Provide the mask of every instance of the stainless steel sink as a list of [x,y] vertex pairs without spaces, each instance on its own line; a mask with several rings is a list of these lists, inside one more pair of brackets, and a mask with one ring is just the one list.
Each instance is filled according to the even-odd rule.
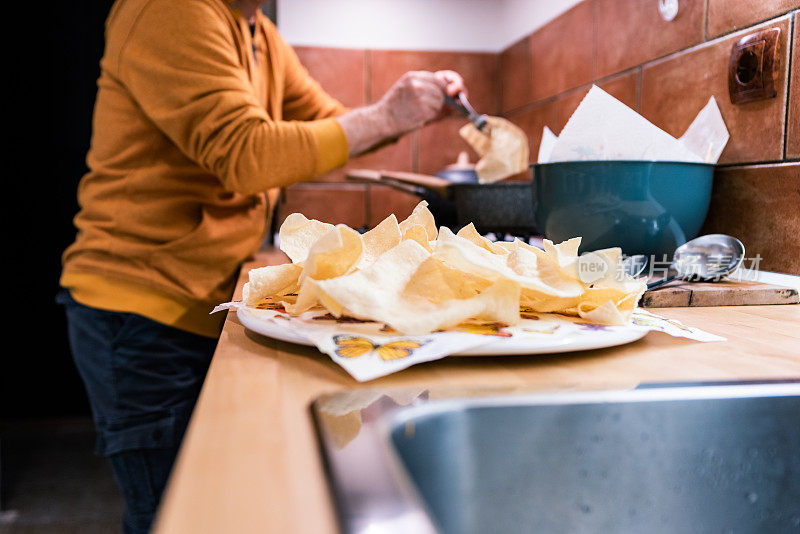
[[670,532],[800,532],[800,383],[787,383],[652,387],[615,391],[462,397],[463,393],[358,391],[317,399],[314,409],[342,528],[344,532],[367,533]]

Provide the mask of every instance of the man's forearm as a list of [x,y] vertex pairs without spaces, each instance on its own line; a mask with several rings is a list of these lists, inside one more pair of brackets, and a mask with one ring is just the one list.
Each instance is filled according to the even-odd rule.
[[349,156],[354,157],[365,152],[388,139],[397,137],[404,132],[397,131],[397,129],[381,102],[355,109],[337,118],[347,139]]

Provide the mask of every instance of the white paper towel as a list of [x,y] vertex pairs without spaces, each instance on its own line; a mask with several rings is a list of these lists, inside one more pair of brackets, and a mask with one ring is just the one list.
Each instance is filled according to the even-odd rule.
[[539,149],[537,161],[541,163],[550,161],[550,157],[558,138],[546,125],[543,130],[543,133]]
[[705,163],[717,163],[729,139],[729,134],[714,97],[712,96],[705,107],[701,110],[683,135],[679,140],[687,149],[701,157]]
[[538,158],[538,163],[590,160],[627,160],[699,162],[716,163],[730,137],[713,95],[682,137],[677,139],[660,129],[633,110],[598,87],[593,85],[557,138],[546,126]]

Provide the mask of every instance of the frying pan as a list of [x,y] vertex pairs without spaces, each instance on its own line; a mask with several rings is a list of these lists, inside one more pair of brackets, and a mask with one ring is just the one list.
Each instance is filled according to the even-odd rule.
[[406,172],[363,170],[347,170],[346,179],[388,186],[417,196],[429,203],[429,208],[441,225],[450,227],[463,226],[472,222],[480,233],[487,233],[522,235],[530,235],[536,232],[535,218],[533,211],[533,190],[531,182],[501,182],[487,184],[464,182],[456,183],[437,176]]

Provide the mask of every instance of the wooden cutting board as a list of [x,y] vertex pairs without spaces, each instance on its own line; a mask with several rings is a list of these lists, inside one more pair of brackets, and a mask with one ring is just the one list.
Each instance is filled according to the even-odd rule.
[[749,281],[723,280],[715,283],[696,283],[676,281],[659,288],[646,292],[641,299],[640,306],[647,308],[723,306],[751,305],[792,304],[800,303],[797,289],[781,286]]

